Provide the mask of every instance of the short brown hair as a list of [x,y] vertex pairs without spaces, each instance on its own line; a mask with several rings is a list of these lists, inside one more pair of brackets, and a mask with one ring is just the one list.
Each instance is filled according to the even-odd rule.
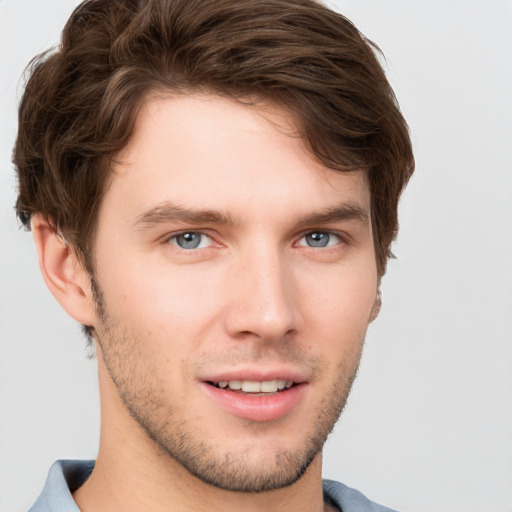
[[75,9],[65,27],[59,49],[37,56],[28,68],[28,79],[19,110],[19,130],[14,152],[14,163],[19,177],[19,194],[15,208],[22,223],[29,228],[31,216],[39,212],[67,239],[88,269],[92,271],[92,254],[98,209],[114,158],[129,141],[141,101],[151,91],[210,92],[238,100],[257,98],[278,104],[292,114],[299,134],[309,151],[326,166],[339,171],[366,170],[369,178],[372,207],[372,221],[378,270],[383,274],[398,227],[397,210],[399,197],[415,166],[407,126],[399,110],[395,97],[375,54],[378,48],[368,40],[344,17],[313,0],[87,0]]

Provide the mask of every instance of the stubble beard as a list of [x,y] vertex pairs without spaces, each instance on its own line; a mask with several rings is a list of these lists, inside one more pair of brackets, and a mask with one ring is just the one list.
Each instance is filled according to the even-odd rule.
[[[278,449],[271,459],[263,463],[259,460],[251,464],[250,454],[243,451],[228,451],[210,442],[207,435],[200,438],[192,433],[191,425],[184,419],[180,420],[177,408],[165,402],[166,394],[163,383],[154,369],[147,365],[143,350],[144,344],[130,336],[107,312],[101,291],[93,281],[97,315],[100,320],[100,328],[93,334],[100,347],[106,367],[128,412],[154,443],[159,453],[170,458],[203,482],[220,489],[236,492],[259,493],[287,487],[298,481],[304,474],[316,456],[320,454],[328,436],[333,429],[344,407],[357,372],[363,343],[361,339],[357,353],[338,368],[339,379],[333,383],[331,393],[323,399],[312,413],[314,420],[302,443],[293,450]],[[248,427],[248,436],[254,434],[255,452],[258,444],[257,431]]]

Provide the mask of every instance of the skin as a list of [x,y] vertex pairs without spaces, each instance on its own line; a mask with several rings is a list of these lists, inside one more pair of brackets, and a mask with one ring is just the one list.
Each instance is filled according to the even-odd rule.
[[[148,509],[157,511],[266,510],[320,511],[324,509],[321,485],[321,448],[342,409],[356,373],[368,324],[375,317],[378,280],[370,221],[370,194],[364,172],[340,173],[324,168],[305,151],[299,139],[290,135],[294,125],[285,112],[264,103],[256,109],[214,96],[169,96],[148,98],[140,110],[133,137],[120,156],[99,212],[95,246],[93,283],[71,250],[39,215],[34,218],[33,229],[44,278],[61,304],[77,321],[94,327],[97,346],[102,417],[100,448],[94,473],[73,496],[83,512]],[[301,385],[300,399],[285,413],[272,420],[248,420],[226,410],[210,394],[205,380],[234,373],[252,375],[294,374]],[[201,243],[195,248],[183,248],[183,232]]]

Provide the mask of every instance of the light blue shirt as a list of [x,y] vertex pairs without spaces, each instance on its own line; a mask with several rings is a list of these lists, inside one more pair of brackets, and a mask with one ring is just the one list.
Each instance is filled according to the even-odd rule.
[[[72,498],[72,493],[82,485],[91,473],[94,467],[94,461],[61,460],[54,463],[49,472],[47,480],[42,492],[29,512],[81,512]],[[395,512],[390,509],[371,502],[361,493],[338,482],[327,480],[323,481],[324,498],[326,502],[338,507],[341,512]]]

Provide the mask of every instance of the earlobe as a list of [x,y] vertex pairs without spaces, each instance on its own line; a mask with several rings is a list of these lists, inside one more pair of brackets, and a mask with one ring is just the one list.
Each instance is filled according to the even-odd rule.
[[374,304],[371,313],[370,319],[370,323],[374,321],[378,316],[380,312],[382,304],[382,295],[380,289],[377,292]]
[[63,308],[70,316],[83,325],[94,325],[94,305],[90,285],[90,276],[78,259],[75,253],[59,233],[40,215],[35,215],[32,220],[32,230],[40,267],[43,277],[49,289]]

